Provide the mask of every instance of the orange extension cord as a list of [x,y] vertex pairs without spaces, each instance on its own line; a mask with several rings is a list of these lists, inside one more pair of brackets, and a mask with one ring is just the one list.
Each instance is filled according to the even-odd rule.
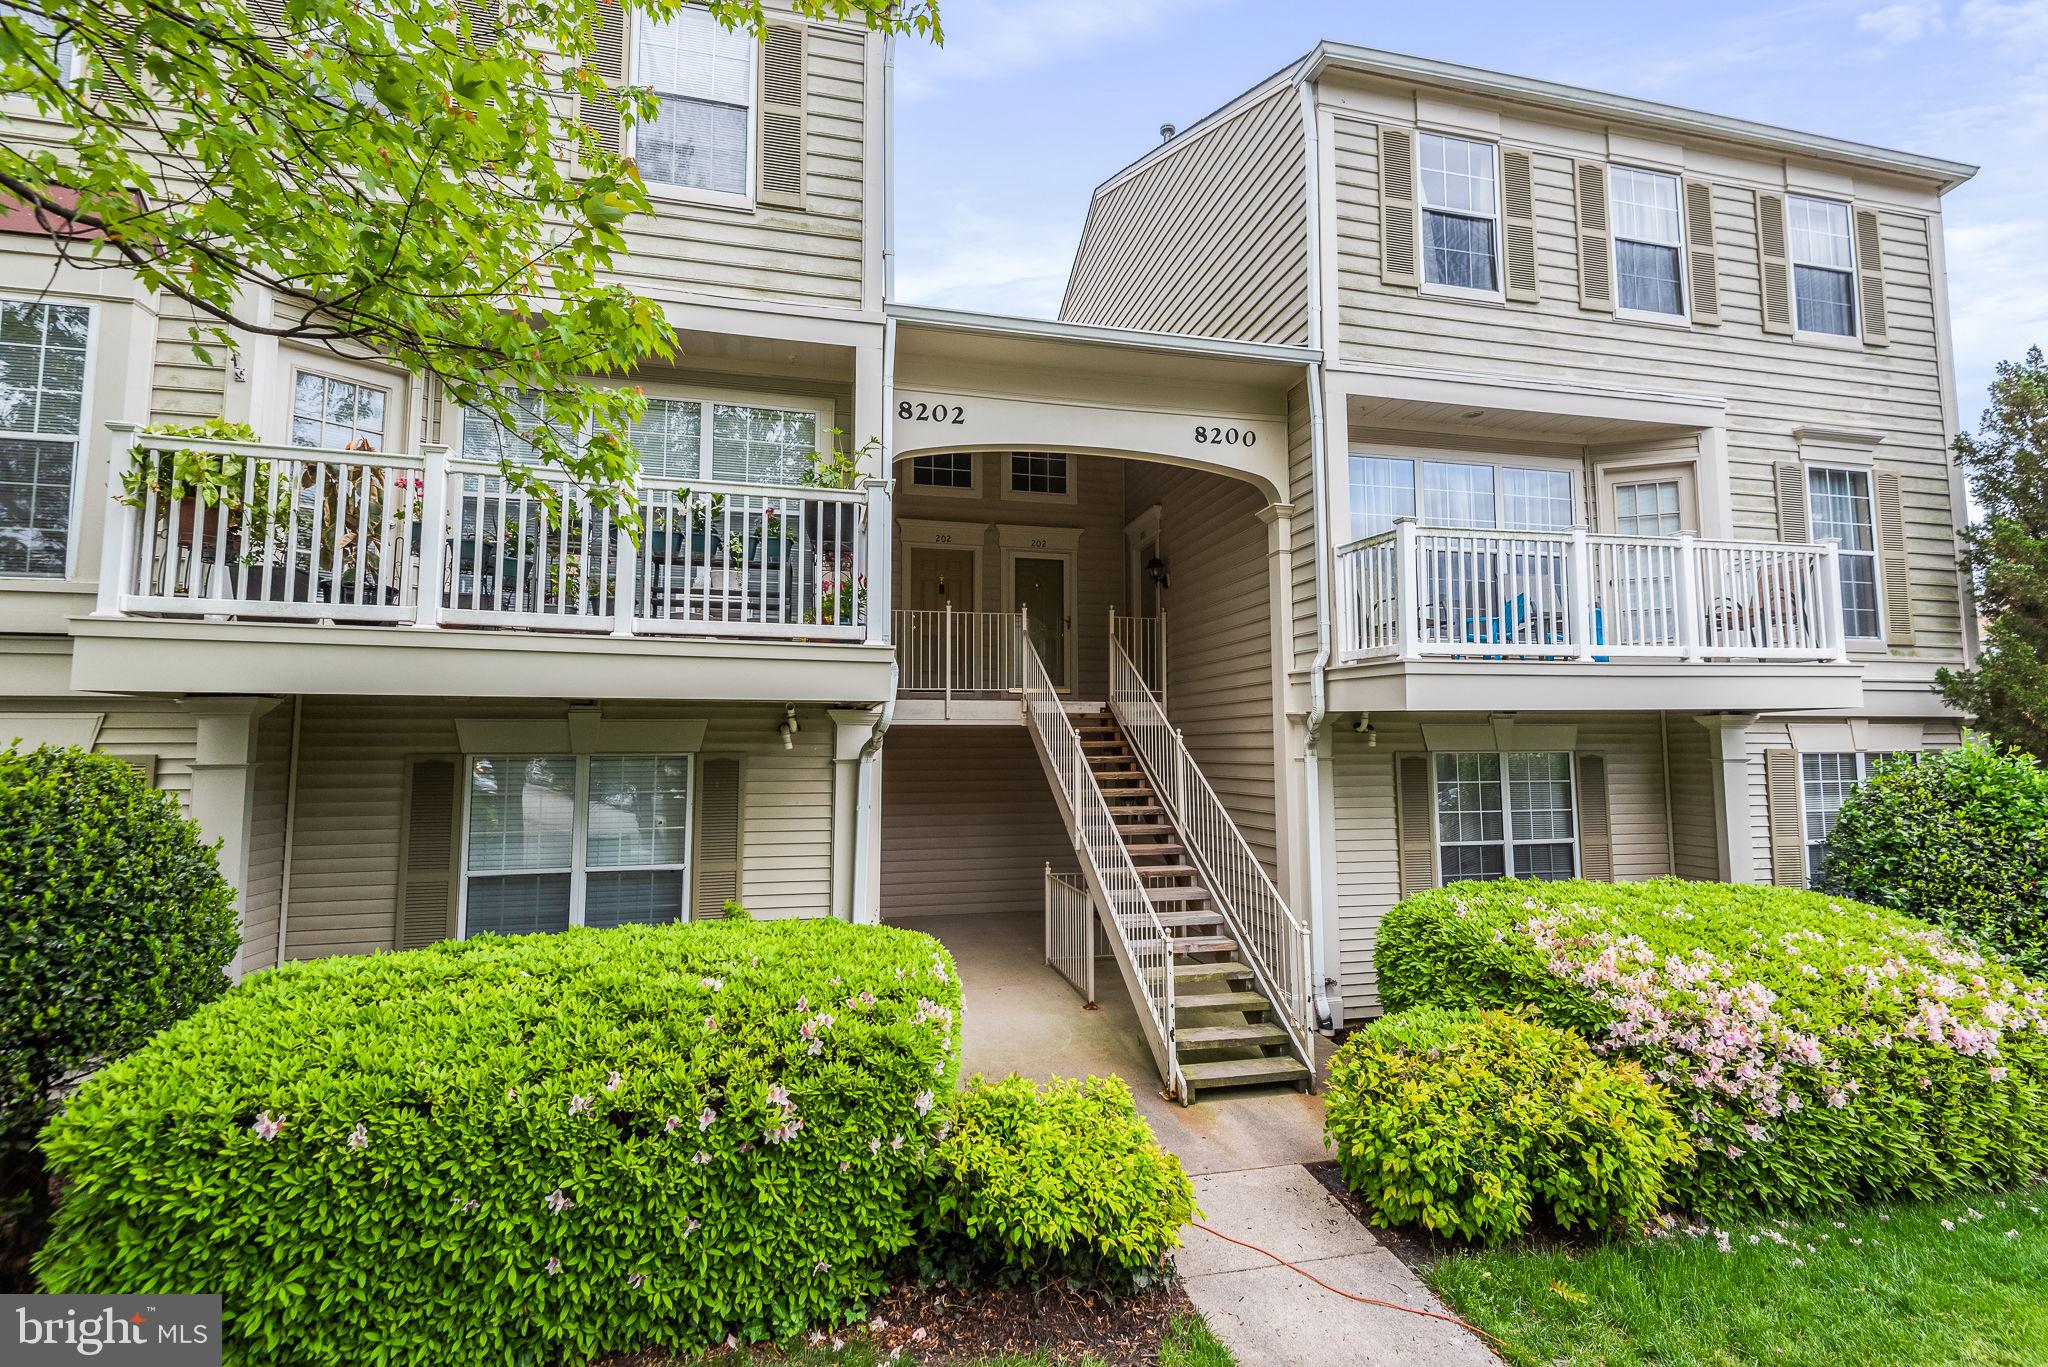
[[1255,1244],[1227,1235],[1198,1221],[1192,1221],[1192,1226],[1227,1242],[1260,1254],[1331,1292],[1352,1301],[1385,1308],[1417,1316],[1451,1323],[1480,1337],[1506,1353],[1509,1347],[1500,1339],[1454,1316],[1348,1292],[1333,1286],[1304,1269]]

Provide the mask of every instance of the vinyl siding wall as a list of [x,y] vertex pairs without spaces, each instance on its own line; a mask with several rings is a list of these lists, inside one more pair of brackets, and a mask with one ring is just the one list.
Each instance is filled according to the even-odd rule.
[[801,209],[762,205],[750,210],[718,208],[662,197],[655,187],[655,216],[635,218],[626,227],[627,252],[614,263],[615,278],[630,288],[660,297],[683,292],[840,309],[856,309],[862,304],[863,198],[868,174],[863,139],[868,97],[864,44],[872,39],[859,30],[809,23],[807,31],[805,204]]
[[1280,343],[1307,341],[1307,253],[1304,142],[1299,101],[1292,84],[1282,84],[1275,92],[1178,137],[1154,160],[1097,191],[1079,244],[1061,316],[1070,320],[1158,331]]
[[1270,597],[1266,549],[1269,529],[1256,517],[1265,500],[1248,485],[1170,466],[1133,465],[1128,486],[1132,516],[1159,506],[1162,554],[1170,566],[1171,583],[1164,595],[1168,622],[1166,649],[1166,708],[1196,761],[1269,874],[1278,874],[1275,798],[1273,667],[1274,632],[1283,628]]
[[[151,381],[149,423],[154,424],[189,424],[224,415],[226,388],[226,355],[217,342],[207,344],[207,357],[196,355],[190,330],[197,322],[196,312],[183,301],[167,296],[160,301]],[[96,515],[100,509],[91,509],[87,515]]]
[[[303,725],[285,958],[372,952],[393,947],[406,757],[458,753],[457,718],[561,719],[562,704],[397,699],[393,700],[307,699]],[[701,753],[744,757],[741,901],[762,917],[821,915],[830,907],[833,725],[821,709],[799,709],[800,730],[792,750],[784,751],[776,728],[782,716],[780,707],[737,705],[685,707],[621,703],[604,707],[605,719],[709,719]]]
[[[1335,730],[1333,801],[1336,821],[1336,908],[1341,990],[1348,1018],[1378,1014],[1377,977],[1372,954],[1379,921],[1400,898],[1394,765],[1398,755],[1424,750],[1424,722],[1484,723],[1485,717],[1374,716],[1377,747],[1348,728]],[[1571,724],[1577,727],[1576,752],[1605,757],[1616,880],[1635,881],[1669,874],[1673,868],[1667,830],[1664,766],[1655,714],[1527,715],[1517,719],[1529,725]]]
[[278,920],[284,869],[292,705],[288,700],[259,718],[253,782],[252,816],[249,837],[249,871],[244,896],[242,964],[245,971],[271,967],[276,964]]
[[1028,733],[1021,727],[898,726],[888,736],[882,768],[883,833],[881,867],[882,914],[886,920],[965,913],[1041,913],[1045,865],[1065,873],[1078,871],[1075,854]]
[[1715,327],[1635,323],[1580,309],[1571,156],[1584,154],[1589,134],[1552,129],[1504,116],[1501,143],[1533,150],[1540,303],[1500,305],[1432,296],[1382,284],[1377,127],[1365,119],[1341,112],[1334,119],[1338,229],[1333,251],[1340,301],[1335,364],[1386,364],[1713,394],[1727,397],[1732,521],[1740,536],[1775,539],[1778,526],[1772,464],[1800,457],[1795,431],[1808,426],[1883,432],[1877,460],[1902,472],[1918,643],[1895,653],[1946,661],[1961,656],[1962,636],[1937,338],[1932,242],[1940,222],[1915,212],[1885,207],[1881,219],[1890,346],[1834,346],[1762,333],[1754,187],[1785,189],[1760,174],[1751,182],[1730,171],[1712,173],[1722,325]]
[[1306,381],[1291,389],[1288,396],[1289,500],[1294,510],[1291,526],[1291,625],[1294,669],[1305,670],[1313,664],[1318,644],[1318,594],[1315,521],[1318,511],[1313,442],[1313,417]]

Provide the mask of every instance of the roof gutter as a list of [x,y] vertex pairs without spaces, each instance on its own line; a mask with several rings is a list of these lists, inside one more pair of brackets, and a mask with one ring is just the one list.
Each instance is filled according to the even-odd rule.
[[1319,1019],[1334,1028],[1342,1026],[1342,1003],[1330,994],[1338,975],[1326,964],[1334,939],[1329,933],[1331,898],[1324,880],[1323,797],[1319,753],[1321,732],[1327,716],[1327,670],[1331,654],[1327,516],[1331,488],[1324,417],[1321,208],[1319,139],[1313,64],[1303,64],[1295,79],[1304,127],[1306,276],[1308,337],[1314,357],[1304,364],[1311,428],[1317,651],[1309,670],[1310,705],[1305,721],[1303,750],[1307,869],[1305,879],[1314,1006]]

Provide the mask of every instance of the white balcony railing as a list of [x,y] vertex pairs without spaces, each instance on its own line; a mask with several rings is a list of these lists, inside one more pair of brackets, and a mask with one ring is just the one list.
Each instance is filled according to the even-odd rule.
[[880,483],[857,490],[646,479],[638,492],[639,536],[628,535],[628,517],[595,503],[566,476],[539,473],[534,487],[515,487],[494,464],[461,461],[432,446],[417,455],[337,451],[145,435],[123,428],[112,468],[98,610],[103,615],[530,629],[603,633],[886,642],[886,614],[868,612],[874,529],[888,527]]
[[1663,657],[1678,660],[1846,660],[1835,545],[1624,537],[1583,531],[1535,532],[1428,528],[1404,519],[1392,531],[1345,545],[1337,553],[1335,602],[1341,659],[1379,657],[1611,661]]

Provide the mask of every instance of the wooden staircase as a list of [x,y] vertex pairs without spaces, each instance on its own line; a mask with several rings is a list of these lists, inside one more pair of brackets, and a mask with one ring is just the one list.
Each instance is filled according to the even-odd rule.
[[1131,861],[1171,939],[1174,967],[1175,1053],[1186,1088],[1185,1103],[1209,1089],[1277,1083],[1309,1084],[1310,1067],[1294,1054],[1273,1002],[1261,991],[1202,876],[1114,716],[1104,704],[1068,704],[1068,716]]

